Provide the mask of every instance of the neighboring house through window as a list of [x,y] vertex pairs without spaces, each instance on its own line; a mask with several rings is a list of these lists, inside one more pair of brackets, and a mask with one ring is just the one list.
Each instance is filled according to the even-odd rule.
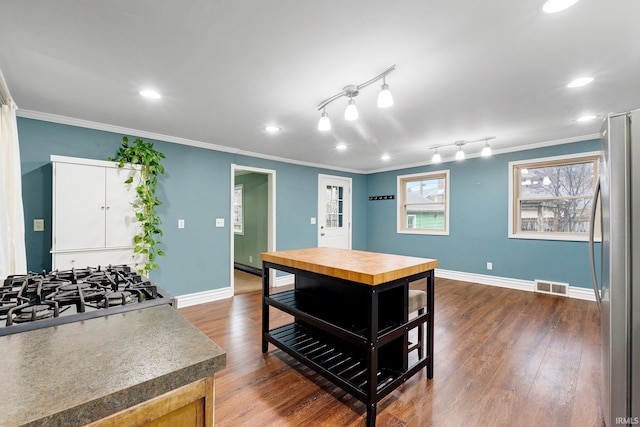
[[398,214],[397,233],[449,235],[449,170],[441,171],[398,176],[397,181],[397,192],[398,196],[397,203]]
[[509,163],[510,174],[509,237],[516,238],[561,240],[587,240],[589,231],[593,198],[598,175],[599,153],[583,153],[583,154],[536,159]]

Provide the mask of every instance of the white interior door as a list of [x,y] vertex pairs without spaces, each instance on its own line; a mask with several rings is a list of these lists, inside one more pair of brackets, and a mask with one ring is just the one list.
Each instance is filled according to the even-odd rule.
[[318,246],[351,249],[351,178],[326,175],[320,174],[318,180],[319,184],[318,193]]

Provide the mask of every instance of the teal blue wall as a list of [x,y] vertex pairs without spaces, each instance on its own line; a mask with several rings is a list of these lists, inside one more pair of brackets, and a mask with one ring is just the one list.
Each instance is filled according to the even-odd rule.
[[[160,268],[151,273],[151,279],[174,295],[182,295],[226,287],[230,284],[230,219],[231,163],[276,170],[276,249],[288,249],[317,246],[316,226],[310,224],[310,218],[317,216],[317,177],[319,173],[352,177],[354,191],[353,214],[358,220],[353,227],[353,249],[366,249],[366,176],[303,166],[209,150],[162,141],[146,139],[167,156],[164,164],[167,173],[160,178],[158,188],[160,199],[164,202],[159,208],[164,234],[161,247],[166,254],[158,260]],[[27,262],[29,271],[38,271],[51,268],[51,154],[104,160],[114,155],[121,142],[122,135],[113,133],[23,118],[18,118],[26,231]],[[45,218],[45,232],[34,232],[30,226],[35,218]],[[215,218],[225,218],[225,228],[215,228]],[[185,229],[177,229],[177,219],[185,219]]]
[[[450,169],[450,235],[446,236],[396,234],[396,200],[368,201],[367,216],[367,250],[433,258],[438,259],[440,268],[462,272],[528,280],[541,279],[568,283],[572,286],[585,287],[591,286],[586,242],[576,242],[512,239],[508,239],[508,162],[536,158],[599,150],[599,142],[595,140],[498,155],[487,158],[468,159],[463,162],[451,162],[369,175],[367,181],[368,195],[397,194],[397,175]],[[487,261],[493,262],[493,271],[486,270]]]
[[[159,194],[164,203],[159,209],[164,231],[162,248],[168,255],[159,259],[160,268],[151,273],[151,279],[176,296],[226,287],[230,282],[230,214],[231,164],[276,170],[276,245],[279,250],[317,246],[317,229],[309,220],[317,215],[317,174],[348,176],[353,179],[353,249],[358,249],[437,258],[442,269],[528,280],[539,279],[566,282],[573,286],[590,287],[586,242],[508,239],[508,162],[512,161],[599,150],[598,141],[588,141],[468,160],[367,175],[346,173],[209,150],[160,141],[152,141],[158,150],[166,155],[166,174],[160,179]],[[51,167],[49,158],[51,154],[97,159],[106,159],[114,154],[121,141],[119,134],[23,118],[18,118],[26,231],[28,270],[37,271],[51,268]],[[450,168],[451,224],[449,237],[396,234],[396,200],[368,201],[368,195],[396,194],[396,176]],[[35,218],[45,218],[46,232],[34,232],[29,226]],[[215,228],[215,218],[225,218],[225,228]],[[177,229],[177,219],[185,219],[185,229]],[[493,271],[486,271],[486,261],[493,262]]]
[[261,266],[260,253],[268,250],[268,175],[261,173],[250,173],[241,175],[235,177],[235,185],[243,185],[243,233],[239,234],[234,234],[234,262],[259,269],[261,270]]

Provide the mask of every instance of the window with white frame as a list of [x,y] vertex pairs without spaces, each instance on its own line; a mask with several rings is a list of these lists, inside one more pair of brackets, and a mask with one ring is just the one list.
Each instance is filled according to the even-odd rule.
[[398,212],[397,233],[449,235],[449,170],[443,170],[434,172],[397,176],[397,208]]
[[243,234],[244,219],[243,212],[243,185],[235,185],[234,188],[233,211],[233,218],[234,234]]
[[509,163],[510,172],[509,237],[518,238],[560,240],[587,240],[590,227],[590,220],[594,194],[598,176],[599,152],[522,161]]

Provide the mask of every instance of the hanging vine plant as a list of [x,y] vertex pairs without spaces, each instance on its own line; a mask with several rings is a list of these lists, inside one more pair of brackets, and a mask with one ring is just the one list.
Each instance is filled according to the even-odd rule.
[[[162,203],[156,195],[158,176],[165,172],[161,160],[165,158],[164,154],[154,149],[153,144],[137,138],[130,145],[127,136],[122,136],[122,143],[117,152],[115,157],[108,160],[118,162],[118,166],[122,168],[128,163],[141,166],[141,173],[136,175],[139,179],[136,186],[138,200],[132,204],[137,219],[141,224],[142,234],[134,236],[134,253],[143,254],[146,259],[144,263],[137,266],[140,273],[146,275],[152,270],[158,268],[156,261],[156,256],[163,256],[164,252],[156,246],[161,242],[157,239],[164,234],[160,227],[161,221],[156,211],[156,207]],[[130,177],[124,182],[131,185],[135,177]]]

